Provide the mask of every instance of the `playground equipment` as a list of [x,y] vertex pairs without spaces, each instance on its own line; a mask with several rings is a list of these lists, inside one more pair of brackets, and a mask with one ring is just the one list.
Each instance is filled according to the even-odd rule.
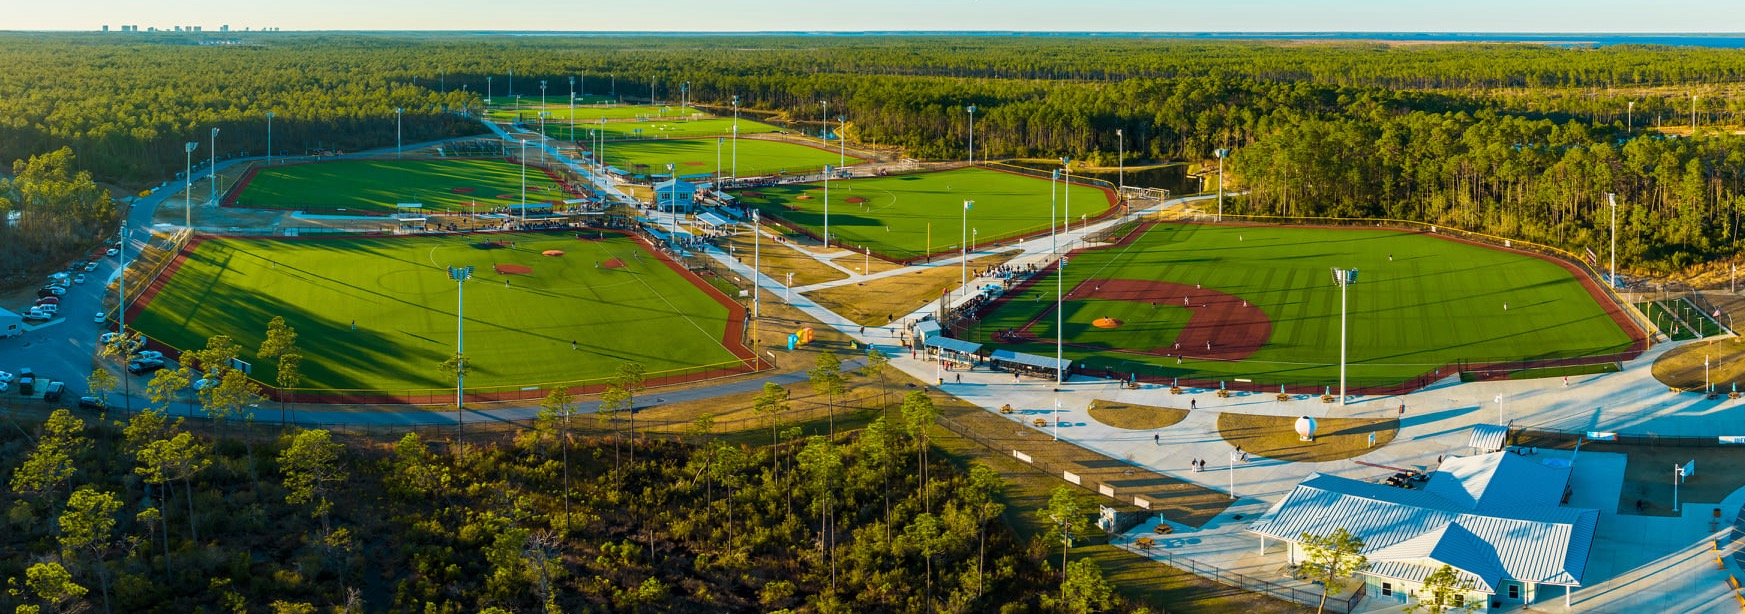
[[804,327],[792,333],[788,336],[788,349],[793,350],[798,347],[808,345],[814,341],[815,337],[815,331],[810,327]]

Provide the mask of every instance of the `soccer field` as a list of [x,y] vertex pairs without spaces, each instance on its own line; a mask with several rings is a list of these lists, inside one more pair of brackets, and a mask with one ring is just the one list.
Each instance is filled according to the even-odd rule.
[[[1262,384],[1337,385],[1340,339],[1340,288],[1332,282],[1331,267],[1357,267],[1359,282],[1349,287],[1349,385],[1385,386],[1410,380],[1456,363],[1597,356],[1627,351],[1634,341],[1568,269],[1539,258],[1419,234],[1393,231],[1159,224],[1128,244],[1071,254],[1063,282],[1068,295],[1063,307],[1065,355],[1097,371],[1105,368],[1153,377],[1227,381],[1243,378]],[[979,325],[976,340],[1005,348],[1052,356],[1055,351],[1055,277],[1051,275],[996,307]],[[1092,323],[1101,317],[1121,321],[1119,328],[1098,328]],[[1018,342],[1006,342],[1001,330],[1019,330]]]
[[[427,211],[467,211],[476,206],[479,210],[521,204],[522,165],[499,159],[449,160],[345,160],[263,167],[244,179],[233,202],[225,203],[233,207],[376,213],[394,213],[397,203],[422,203]],[[527,203],[538,203],[573,198],[541,169],[530,165],[526,169]]]
[[[722,137],[732,139],[734,121],[730,118],[715,118],[691,120],[609,121],[603,124],[583,122],[578,108],[578,121],[574,127],[561,124],[554,124],[550,121],[561,116],[555,114],[547,120],[547,134],[550,138],[586,142],[591,139],[594,132],[603,128],[606,134],[608,155],[618,140],[688,139]],[[738,123],[740,136],[780,131],[778,127],[741,118]]]
[[[643,118],[671,121],[682,116],[689,117],[700,114],[707,116],[702,110],[675,106],[620,105],[612,104],[583,104],[579,102],[574,108],[574,121],[579,124],[590,124],[602,119],[613,120]],[[519,109],[519,117],[525,122],[537,124],[539,112],[544,111],[549,113],[546,119],[548,126],[571,121],[571,107],[566,103],[539,106],[523,104]],[[494,121],[509,121],[517,116],[515,107],[503,107],[499,105],[490,110],[488,117]],[[741,131],[746,128],[742,119]]]
[[[719,169],[728,174],[733,173],[734,139],[727,139],[719,144],[720,168],[717,164],[717,139],[657,139],[608,143],[604,150],[607,164],[637,175],[666,175],[666,163],[675,163],[675,172],[681,176],[712,176]],[[742,138],[737,141],[738,176],[754,176],[784,172],[799,173],[820,171],[824,165],[839,165],[840,153],[802,144]],[[847,164],[858,164],[864,160],[847,155]]]
[[[966,222],[979,246],[1049,229],[1052,205],[1077,225],[1082,217],[1096,218],[1115,206],[1112,195],[1103,189],[1075,182],[1070,191],[1070,210],[1066,197],[1053,204],[1049,179],[979,168],[964,169],[830,182],[830,232],[834,241],[851,246],[865,246],[883,258],[901,260],[958,248],[963,230],[963,202],[975,200]],[[824,219],[824,186],[820,183],[756,188],[737,192],[735,196],[745,203],[821,237]]]
[[[569,234],[516,234],[403,238],[276,240],[208,240],[199,245],[129,323],[150,337],[179,348],[203,347],[209,335],[227,334],[239,343],[257,381],[275,382],[273,364],[254,357],[269,319],[281,315],[296,329],[304,355],[302,388],[323,391],[362,389],[391,391],[452,388],[435,366],[455,351],[457,284],[446,276],[447,266],[477,266],[465,290],[465,348],[474,368],[467,378],[468,390],[490,391],[606,377],[623,361],[640,361],[653,378],[706,365],[737,366],[739,328],[723,296],[704,290],[626,237],[585,231],[586,241]],[[498,270],[503,264],[526,267],[524,275]],[[498,248],[470,244],[487,240],[514,244]],[[544,256],[546,250],[562,250],[562,256]]]

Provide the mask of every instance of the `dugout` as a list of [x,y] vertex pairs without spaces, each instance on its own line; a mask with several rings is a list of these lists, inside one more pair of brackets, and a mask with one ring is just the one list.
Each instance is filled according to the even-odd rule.
[[928,357],[946,361],[969,363],[979,363],[981,359],[980,352],[982,344],[941,336],[934,336],[925,340],[923,345],[926,349]]
[[1055,358],[1005,350],[995,350],[990,357],[992,365],[997,368],[1002,368],[1016,372],[1038,376],[1053,376],[1063,369],[1068,372],[1060,373],[1062,381],[1068,376],[1073,362],[1069,360],[1061,360],[1057,362]]

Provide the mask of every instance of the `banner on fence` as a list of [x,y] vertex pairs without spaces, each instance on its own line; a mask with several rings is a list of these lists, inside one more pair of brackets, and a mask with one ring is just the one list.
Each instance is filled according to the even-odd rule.
[[1718,442],[1723,445],[1745,445],[1745,436],[1718,436]]
[[1012,453],[1014,457],[1018,459],[1027,463],[1034,463],[1033,458],[1029,455],[1013,449]]
[[1062,472],[1063,476],[1063,479],[1076,485],[1082,485],[1082,481],[1079,475],[1069,472]]
[[1098,486],[1099,493],[1110,498],[1115,498],[1116,494],[1115,490],[1112,486],[1105,484]]
[[1593,431],[1587,433],[1587,439],[1590,441],[1615,441],[1619,438],[1616,432],[1603,432]]
[[1133,500],[1134,505],[1142,509],[1151,509],[1151,502],[1143,498],[1135,496]]

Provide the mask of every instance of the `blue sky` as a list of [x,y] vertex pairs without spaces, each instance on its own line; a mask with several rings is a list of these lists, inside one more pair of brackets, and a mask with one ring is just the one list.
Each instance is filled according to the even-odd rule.
[[106,24],[150,26],[200,25],[210,31],[225,23],[235,28],[275,26],[288,30],[336,30],[791,31],[943,30],[1227,32],[1305,31],[1508,32],[1745,32],[1745,2],[1736,0],[1385,0],[879,0],[875,2],[820,2],[813,0],[667,0],[660,2],[585,0],[233,0],[70,0],[35,2],[11,1],[0,15],[0,30],[95,30]]

